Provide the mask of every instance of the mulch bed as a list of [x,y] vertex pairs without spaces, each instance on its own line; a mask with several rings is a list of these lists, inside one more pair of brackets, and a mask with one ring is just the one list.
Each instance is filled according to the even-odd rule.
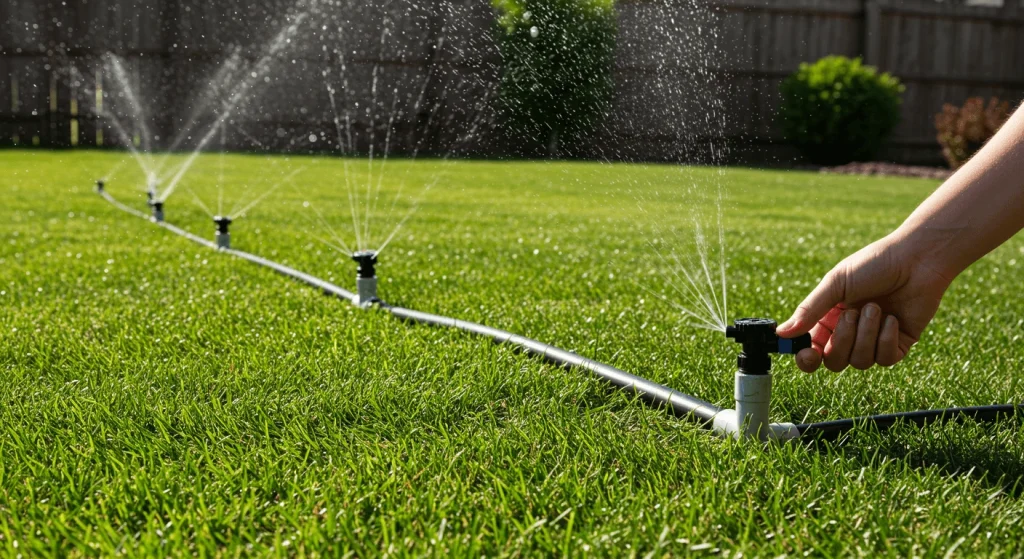
[[950,169],[934,167],[903,165],[880,162],[854,162],[845,165],[834,167],[821,167],[820,172],[824,173],[858,175],[897,176],[906,177],[914,177],[945,180],[953,173]]

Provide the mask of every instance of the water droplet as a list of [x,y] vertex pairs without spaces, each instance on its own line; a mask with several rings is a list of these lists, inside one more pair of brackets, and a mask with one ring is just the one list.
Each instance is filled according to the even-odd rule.
[[533,38],[537,38],[539,35],[539,30],[537,26],[532,26],[530,29],[530,36]]

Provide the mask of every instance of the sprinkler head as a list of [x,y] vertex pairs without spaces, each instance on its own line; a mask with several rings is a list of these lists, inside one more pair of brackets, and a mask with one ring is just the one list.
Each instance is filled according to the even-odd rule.
[[151,206],[154,200],[154,192],[151,190],[147,190],[146,194],[147,196],[147,201]]
[[97,193],[103,193],[104,191],[105,185],[105,181],[101,179],[102,180],[97,180],[95,184]]
[[230,241],[229,226],[232,222],[231,218],[227,216],[215,216],[213,220],[216,226],[216,231],[215,238],[218,248],[230,248]]
[[377,251],[365,250],[363,251],[355,252],[351,257],[353,261],[357,262],[358,266],[357,271],[357,278],[361,278],[366,279],[375,278],[375,266],[377,262]]
[[377,251],[365,250],[352,254],[352,260],[358,263],[356,283],[357,283],[357,297],[354,302],[357,306],[366,307],[381,301],[377,296],[377,279],[375,273],[375,266],[377,262]]
[[771,366],[771,353],[784,354],[795,354],[802,350],[811,347],[811,336],[807,334],[791,339],[781,338],[775,333],[777,325],[774,320],[761,318],[746,318],[736,320],[733,325],[726,328],[726,336],[741,344],[743,349],[738,358],[739,371],[746,374],[768,374]]
[[152,210],[152,217],[153,221],[158,222],[164,222],[164,211],[163,207],[164,203],[162,201],[150,199],[149,204]]

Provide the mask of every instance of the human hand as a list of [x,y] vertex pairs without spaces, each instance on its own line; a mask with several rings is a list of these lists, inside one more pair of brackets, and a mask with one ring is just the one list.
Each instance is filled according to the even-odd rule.
[[814,372],[823,362],[829,370],[839,372],[850,366],[863,370],[875,365],[892,366],[904,358],[936,313],[942,297],[953,279],[944,276],[929,260],[926,252],[907,239],[889,236],[864,248],[845,259],[829,272],[812,292],[798,307],[790,319],[776,329],[779,337],[790,338],[811,332],[813,348],[801,351],[795,360],[804,372]]

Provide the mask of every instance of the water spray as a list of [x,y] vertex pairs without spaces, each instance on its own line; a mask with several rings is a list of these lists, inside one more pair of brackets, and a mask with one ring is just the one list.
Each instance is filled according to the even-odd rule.
[[366,307],[381,301],[377,296],[377,279],[375,273],[375,267],[377,263],[377,251],[369,250],[364,250],[352,254],[352,260],[358,263],[356,284],[357,286],[357,292],[354,302],[357,306]]
[[152,221],[159,223],[164,222],[164,202],[162,201],[151,198],[149,201],[149,204],[152,210]]
[[770,424],[769,420],[772,380],[770,372],[772,361],[771,354],[795,354],[812,346],[809,333],[793,339],[780,338],[776,333],[776,321],[757,317],[736,320],[733,326],[727,327],[725,335],[743,346],[737,360],[738,367],[735,377],[735,409],[722,411],[714,417],[713,427],[716,432],[730,436],[763,440],[798,438],[800,433],[794,424]]
[[216,226],[215,242],[218,248],[226,249],[230,249],[230,241],[229,226],[232,222],[232,219],[228,216],[216,216],[212,219]]

